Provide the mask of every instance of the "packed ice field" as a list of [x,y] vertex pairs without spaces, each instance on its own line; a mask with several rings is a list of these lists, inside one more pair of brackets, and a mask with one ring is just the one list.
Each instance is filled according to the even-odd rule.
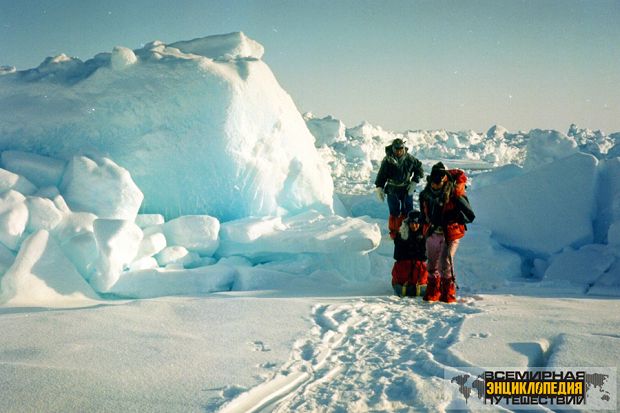
[[[84,62],[64,55],[46,59],[39,67],[25,71],[3,68],[0,74],[0,327],[0,375],[9,381],[0,392],[0,411],[99,411],[124,409],[138,411],[234,411],[445,410],[456,407],[460,396],[442,385],[444,372],[471,365],[540,366],[617,366],[618,355],[620,271],[620,134],[570,127],[566,133],[550,130],[510,131],[495,125],[486,132],[413,131],[391,132],[367,123],[348,129],[339,119],[301,114],[262,59],[263,47],[240,32],[168,44],[156,41],[134,50],[121,46]],[[427,172],[436,160],[469,175],[468,195],[476,215],[455,257],[461,303],[451,306],[391,297],[390,275],[393,246],[387,234],[387,206],[373,198],[373,181],[386,146],[396,137],[404,139],[409,151],[422,161]],[[29,389],[28,382],[37,382],[37,395]]]

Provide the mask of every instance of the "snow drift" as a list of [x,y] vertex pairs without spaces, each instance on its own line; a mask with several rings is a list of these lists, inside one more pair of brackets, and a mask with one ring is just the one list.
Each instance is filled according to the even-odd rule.
[[[329,171],[314,147],[314,140],[290,97],[279,85],[269,67],[262,61],[263,47],[241,32],[168,44],[156,41],[136,50],[118,46],[110,53],[102,53],[85,62],[63,55],[47,59],[37,68],[24,71],[4,71],[0,77],[0,148],[25,151],[57,158],[54,165],[45,165],[45,171],[54,172],[45,177],[25,165],[17,171],[29,169],[33,184],[58,185],[58,172],[64,163],[77,155],[86,155],[93,159],[107,157],[127,169],[144,195],[143,212],[161,213],[167,218],[192,214],[208,214],[224,221],[249,216],[278,215],[311,207],[326,212],[332,209],[332,184]],[[136,198],[126,206],[133,213],[140,200]],[[3,157],[5,167],[21,161]],[[84,185],[75,179],[66,184]],[[71,169],[91,167],[77,164]],[[71,207],[70,189],[66,198]]]

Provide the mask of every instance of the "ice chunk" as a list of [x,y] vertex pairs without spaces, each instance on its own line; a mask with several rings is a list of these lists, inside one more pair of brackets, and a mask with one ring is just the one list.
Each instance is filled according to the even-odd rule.
[[147,256],[133,262],[129,265],[128,272],[131,272],[143,270],[154,269],[159,267],[157,260],[153,257]]
[[39,189],[34,195],[39,197],[48,198],[53,201],[56,207],[63,213],[67,213],[72,212],[66,203],[66,202],[60,193],[57,187],[45,187]]
[[521,276],[522,259],[518,254],[499,245],[491,236],[491,231],[479,225],[472,224],[459,246],[455,261],[455,271],[459,286],[465,291],[487,291],[503,287],[510,280]]
[[1,281],[1,295],[0,302],[10,306],[31,306],[68,307],[95,304],[96,294],[76,270],[71,263],[64,255],[54,239],[44,230],[40,230],[29,237],[24,243],[13,264],[7,271]]
[[73,213],[73,212],[64,216],[61,222],[56,226],[52,232],[52,234],[61,244],[65,241],[70,239],[75,236],[88,232],[92,233],[94,231],[93,226],[94,222],[98,217],[92,213],[82,212]]
[[558,254],[551,257],[549,266],[545,272],[544,279],[545,284],[551,284],[555,289],[560,290],[565,289],[584,292],[604,273],[609,269],[616,259],[608,246],[599,244],[593,244],[584,246],[578,250],[567,249]]
[[488,186],[471,191],[470,200],[476,215],[476,223],[485,225],[493,231],[493,237],[502,244],[545,257],[561,250],[567,246],[577,247],[592,243],[593,239],[592,221],[595,215],[595,201],[597,173],[597,159],[590,155],[577,154],[543,166],[496,185]]
[[264,49],[262,45],[255,41],[249,38],[243,32],[235,32],[228,34],[211,36],[203,38],[198,38],[193,40],[176,42],[168,45],[170,47],[176,48],[185,53],[189,53],[207,57],[216,60],[229,60],[239,58],[250,58],[261,59],[264,53]]
[[15,260],[15,253],[10,250],[2,244],[0,242],[0,280],[2,276],[6,271],[13,263]]
[[98,219],[94,221],[94,233],[97,244],[99,255],[95,268],[93,268],[93,274],[90,278],[90,282],[97,290],[102,292],[110,289],[118,279],[122,270],[132,262],[138,251],[143,234],[140,228],[132,220]]
[[220,223],[216,218],[205,215],[191,215],[177,218],[167,222],[162,227],[168,244],[182,246],[192,251],[204,256],[208,256],[213,255],[219,244],[219,240],[218,236],[220,228]]
[[[238,255],[255,256],[263,254],[284,253],[290,254],[305,253],[321,253],[368,252],[374,250],[379,244],[381,237],[379,226],[375,224],[370,224],[358,218],[345,218],[334,215],[324,216],[315,210],[282,219],[282,225],[248,243],[247,234],[239,231],[222,230],[227,234],[227,240],[222,239],[218,254],[222,256]],[[234,222],[222,224],[223,227],[234,226]],[[260,222],[260,218],[255,221]],[[240,238],[235,238],[236,234]]]
[[27,230],[30,232],[35,232],[40,229],[44,229],[50,231],[56,227],[62,220],[65,214],[57,208],[53,201],[47,198],[35,197],[27,197],[26,203],[29,213],[29,218],[27,226]]
[[60,245],[67,258],[72,262],[84,278],[88,280],[91,274],[91,270],[95,264],[98,256],[98,249],[94,234],[93,224],[97,217],[90,213],[67,213],[60,222],[51,232]]
[[20,193],[13,190],[10,190],[0,195],[0,242],[13,251],[17,251],[23,239],[29,217],[28,208],[26,205],[26,198]]
[[607,238],[608,245],[609,245],[616,248],[620,248],[620,219],[619,221],[613,222],[609,227]]
[[620,297],[620,258],[617,258],[610,268],[595,281],[588,291],[588,295],[594,295],[607,296]]
[[12,189],[25,195],[29,195],[35,192],[36,188],[29,180],[19,175],[7,170],[0,168],[0,193],[5,192]]
[[164,234],[160,232],[156,232],[151,234],[144,234],[143,238],[141,242],[136,255],[136,259],[153,256],[163,250],[167,245],[167,241]]
[[223,240],[232,240],[244,243],[251,242],[264,235],[266,235],[275,231],[285,229],[282,223],[281,217],[251,217],[228,222],[222,225],[220,229],[220,238]]
[[[101,56],[81,65],[67,58],[44,64],[49,76],[43,78],[35,71],[28,71],[21,76],[0,76],[0,146],[24,150],[39,148],[50,156],[68,160],[77,154],[104,154],[127,170],[144,195],[143,213],[161,213],[168,219],[191,214],[215,216],[222,222],[249,216],[282,215],[290,212],[297,213],[311,207],[327,213],[332,211],[333,184],[328,168],[314,146],[314,140],[293,100],[282,88],[268,66],[260,59],[263,47],[239,33],[170,44],[152,44],[134,51],[140,59],[127,70],[108,70],[111,57]],[[139,200],[110,198],[125,196],[131,198],[136,191],[101,183],[89,168],[96,168],[83,160],[78,171],[75,159],[65,173],[65,184],[77,179],[81,182],[59,188],[72,210],[93,212],[103,218],[129,219],[140,205]],[[74,77],[53,80],[63,65],[75,65]],[[109,173],[103,165],[98,165],[97,171],[102,179]]]
[[620,221],[620,158],[615,158],[601,161],[598,185],[597,200],[597,215],[594,221],[595,237],[595,241],[599,243],[610,242],[610,239],[617,239],[618,235],[618,231],[613,235],[611,226],[615,222]]
[[159,225],[164,223],[164,219],[163,215],[159,214],[138,214],[135,221],[136,225],[143,229],[150,226]]
[[104,158],[98,163],[93,160],[83,156],[72,157],[67,167],[61,183],[60,190],[71,209],[75,211],[85,211],[94,213],[101,218],[134,220],[140,207],[143,198],[143,194],[133,181],[128,171],[108,158]]
[[89,280],[93,273],[93,269],[97,262],[99,252],[94,233],[91,231],[84,231],[68,239],[64,239],[61,245],[63,251],[69,260],[73,263],[76,268],[85,279]]
[[536,129],[529,132],[530,137],[527,144],[527,152],[524,164],[524,169],[531,169],[577,153],[577,144],[574,138],[567,136],[560,132]]
[[200,260],[200,256],[197,254],[189,251],[184,247],[176,245],[174,246],[170,246],[165,248],[160,252],[155,257],[160,266],[164,267],[173,264],[179,264],[182,268],[187,265],[188,266]]
[[114,70],[121,70],[136,63],[138,59],[134,53],[131,49],[124,47],[118,46],[114,48],[111,57],[111,65]]
[[110,292],[123,297],[138,298],[146,298],[173,295],[188,295],[230,290],[235,277],[236,271],[233,266],[217,264],[210,266],[192,269],[176,270],[156,269],[136,271],[123,273]]
[[318,147],[325,145],[333,145],[338,142],[343,142],[347,140],[345,134],[346,128],[343,122],[330,116],[320,119],[315,118],[309,113],[305,113],[304,118],[309,130],[316,139],[315,144]]
[[61,179],[65,168],[65,161],[36,154],[19,151],[8,150],[3,152],[1,156],[2,162],[5,168],[15,173],[23,176],[38,187],[53,186],[59,185]]

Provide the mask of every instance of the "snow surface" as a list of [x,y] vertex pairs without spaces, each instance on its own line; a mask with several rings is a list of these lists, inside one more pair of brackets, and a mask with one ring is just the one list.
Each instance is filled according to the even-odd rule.
[[[3,70],[0,83],[0,378],[0,411],[284,411],[445,411],[456,405],[459,393],[445,388],[444,374],[473,366],[618,366],[620,274],[620,165],[618,135],[570,127],[567,133],[539,130],[510,132],[496,124],[485,133],[437,131],[390,132],[366,122],[349,129],[337,118],[300,114],[262,60],[263,47],[240,32],[167,44],[155,41],[135,50],[119,46],[86,62],[63,55],[48,58],[37,68],[25,71]],[[466,170],[470,179],[468,193],[477,217],[460,245],[455,264],[461,300],[453,306],[391,297],[390,276],[393,246],[387,235],[387,206],[372,197],[373,181],[386,146],[396,137],[405,139],[410,152],[421,159],[427,171],[437,160]]]

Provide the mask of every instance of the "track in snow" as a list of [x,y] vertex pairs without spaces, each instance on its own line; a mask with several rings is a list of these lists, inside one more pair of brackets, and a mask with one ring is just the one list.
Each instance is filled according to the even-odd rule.
[[346,304],[317,305],[313,310],[314,326],[308,336],[297,341],[290,360],[269,380],[240,395],[222,407],[221,412],[244,412],[263,411],[286,412],[314,412],[318,411],[341,412],[383,410],[437,410],[449,404],[450,396],[442,392],[444,368],[462,364],[452,359],[447,349],[456,341],[463,319],[468,315],[479,311],[470,305],[473,300],[455,305],[430,304],[418,299],[385,297],[357,299]]

